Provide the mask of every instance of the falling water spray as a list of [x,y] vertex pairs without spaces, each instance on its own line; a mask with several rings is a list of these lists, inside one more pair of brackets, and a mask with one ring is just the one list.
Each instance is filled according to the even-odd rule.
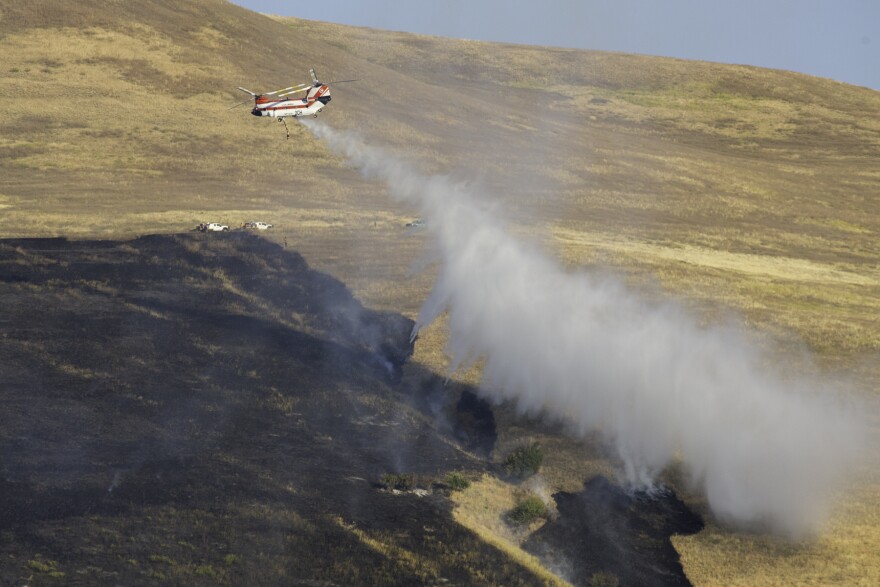
[[830,382],[787,378],[769,367],[745,331],[732,326],[701,326],[696,317],[674,302],[648,302],[612,276],[567,271],[543,252],[512,237],[487,206],[468,187],[439,176],[426,177],[405,162],[348,134],[311,120],[305,126],[367,176],[386,181],[394,198],[421,211],[439,252],[440,268],[438,279],[417,320],[416,331],[447,311],[449,327],[448,351],[455,369],[481,357],[485,362],[482,389],[496,401],[509,400],[523,413],[541,414],[567,422],[578,434],[599,434],[619,456],[627,482],[648,487],[669,464],[680,461],[691,484],[703,492],[715,516],[736,525],[760,525],[795,537],[815,530],[827,514],[833,494],[851,467],[861,442],[860,421],[841,402],[844,394],[829,391]]

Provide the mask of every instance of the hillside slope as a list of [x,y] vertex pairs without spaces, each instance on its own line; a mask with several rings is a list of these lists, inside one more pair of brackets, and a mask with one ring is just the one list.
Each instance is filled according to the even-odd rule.
[[[250,116],[236,85],[264,91],[304,81],[311,66],[326,80],[360,78],[360,82],[338,85],[322,118],[334,127],[353,130],[429,172],[454,174],[485,187],[517,230],[572,266],[612,267],[650,295],[673,294],[710,320],[733,311],[790,353],[771,359],[793,370],[803,369],[803,346],[817,354],[820,369],[855,382],[874,407],[880,383],[880,101],[876,91],[789,72],[652,57],[451,40],[255,14],[222,0],[0,2],[0,236],[125,237],[186,229],[201,221],[271,220],[277,227],[271,237],[302,252],[309,264],[342,280],[366,305],[413,316],[430,289],[431,272],[412,277],[411,265],[422,253],[423,239],[402,229],[409,212],[390,203],[383,186],[361,179],[296,124],[290,142],[279,125]],[[873,584],[880,575],[880,478],[873,460],[824,537],[809,546],[780,545],[768,537],[733,534],[711,523],[703,533],[677,541],[687,574],[697,584]],[[581,491],[585,474],[608,468],[583,446],[535,423],[526,423],[498,408],[500,448],[532,435],[553,449],[544,473],[555,490]],[[403,380],[419,381],[424,371],[446,375],[442,326],[423,333]]]
[[[577,264],[593,261],[597,252],[619,264],[646,263],[674,289],[692,286],[691,267],[710,280],[733,265],[749,279],[724,284],[732,305],[752,312],[753,283],[780,278],[774,267],[794,259],[809,260],[805,275],[828,275],[817,286],[821,300],[852,299],[844,331],[836,321],[813,333],[777,301],[761,318],[781,331],[793,327],[814,346],[878,349],[875,297],[880,277],[875,244],[880,222],[876,199],[880,153],[880,99],[876,91],[786,72],[649,57],[447,40],[289,19],[270,19],[222,1],[120,3],[43,0],[27,5],[3,1],[0,20],[5,68],[0,79],[0,203],[3,207],[0,229],[7,235],[130,235],[187,228],[207,218],[234,224],[259,216],[271,217],[307,255],[315,242],[320,250],[341,231],[375,225],[381,254],[412,248],[386,232],[407,217],[389,204],[381,187],[357,179],[297,125],[289,142],[272,122],[251,117],[245,107],[227,110],[245,96],[233,90],[238,84],[260,91],[302,81],[311,65],[326,79],[359,77],[364,81],[338,86],[323,118],[403,153],[429,171],[475,177],[505,201],[508,215],[540,234],[553,233],[565,258]],[[335,258],[354,257],[354,267],[375,264],[355,247],[340,245]],[[851,287],[839,272],[859,274],[870,289]],[[688,247],[685,272],[669,258],[680,257],[682,244]],[[806,305],[811,294],[800,288],[787,292]]]
[[[364,309],[336,279],[310,269],[300,256],[249,234],[153,236],[127,241],[0,240],[0,296],[6,309],[0,351],[3,372],[0,450],[3,468],[0,477],[0,581],[4,584],[153,585],[268,585],[275,584],[418,585],[443,579],[461,585],[483,580],[516,585],[541,585],[537,577],[451,520],[443,495],[445,471],[457,469],[475,474],[485,465],[457,444],[468,436],[452,436],[442,417],[422,413],[399,386],[399,369],[411,352],[409,319]],[[427,496],[378,490],[382,474],[416,473]]]

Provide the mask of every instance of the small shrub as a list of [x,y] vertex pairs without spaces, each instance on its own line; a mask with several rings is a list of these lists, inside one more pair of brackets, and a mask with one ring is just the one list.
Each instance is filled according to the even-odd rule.
[[223,561],[226,566],[232,566],[239,563],[240,560],[238,556],[234,554],[228,554],[224,556]]
[[543,453],[539,443],[535,442],[528,445],[517,448],[507,456],[503,463],[504,471],[509,475],[521,478],[525,478],[538,472],[543,461]]
[[198,576],[208,576],[212,577],[216,576],[216,572],[211,565],[200,565],[195,568],[194,573]]
[[407,491],[413,489],[416,485],[414,474],[406,474],[386,473],[381,476],[379,483],[387,489],[394,489]]
[[530,495],[521,500],[509,513],[510,520],[517,524],[526,525],[542,517],[546,516],[547,512],[546,506],[540,498],[534,495]]
[[591,587],[619,587],[619,579],[615,574],[605,571],[594,573],[591,577],[588,584]]
[[31,569],[40,572],[48,572],[56,568],[56,563],[53,561],[44,561],[38,556],[27,562],[27,566]]
[[467,489],[470,485],[470,481],[460,472],[455,471],[449,473],[446,477],[446,483],[452,491],[461,491]]

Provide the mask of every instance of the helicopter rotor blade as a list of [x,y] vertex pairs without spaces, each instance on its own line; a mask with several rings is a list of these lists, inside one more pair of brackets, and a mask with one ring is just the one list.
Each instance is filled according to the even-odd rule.
[[362,81],[359,79],[350,79],[348,80],[337,80],[329,82],[324,82],[325,84],[326,85],[351,82]]
[[252,101],[249,100],[246,100],[228,108],[227,110],[230,110],[238,107],[242,105],[248,104]]
[[281,89],[271,92],[264,94],[265,96],[269,96],[277,94],[283,92],[287,92],[291,90],[297,91],[311,86],[308,84],[301,84],[299,85]]
[[255,97],[258,95],[257,94],[247,89],[242,87],[238,87],[237,89],[250,95]]
[[311,88],[311,86],[308,87],[290,91],[284,93],[278,94],[277,98],[279,98],[293,94],[305,91]]

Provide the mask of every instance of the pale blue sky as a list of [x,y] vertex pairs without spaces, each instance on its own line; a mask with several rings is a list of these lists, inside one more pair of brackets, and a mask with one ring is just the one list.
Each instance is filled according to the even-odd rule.
[[371,27],[462,38],[649,54],[787,69],[880,89],[880,0],[482,0],[320,0],[316,1],[232,0],[237,4],[262,12]]

